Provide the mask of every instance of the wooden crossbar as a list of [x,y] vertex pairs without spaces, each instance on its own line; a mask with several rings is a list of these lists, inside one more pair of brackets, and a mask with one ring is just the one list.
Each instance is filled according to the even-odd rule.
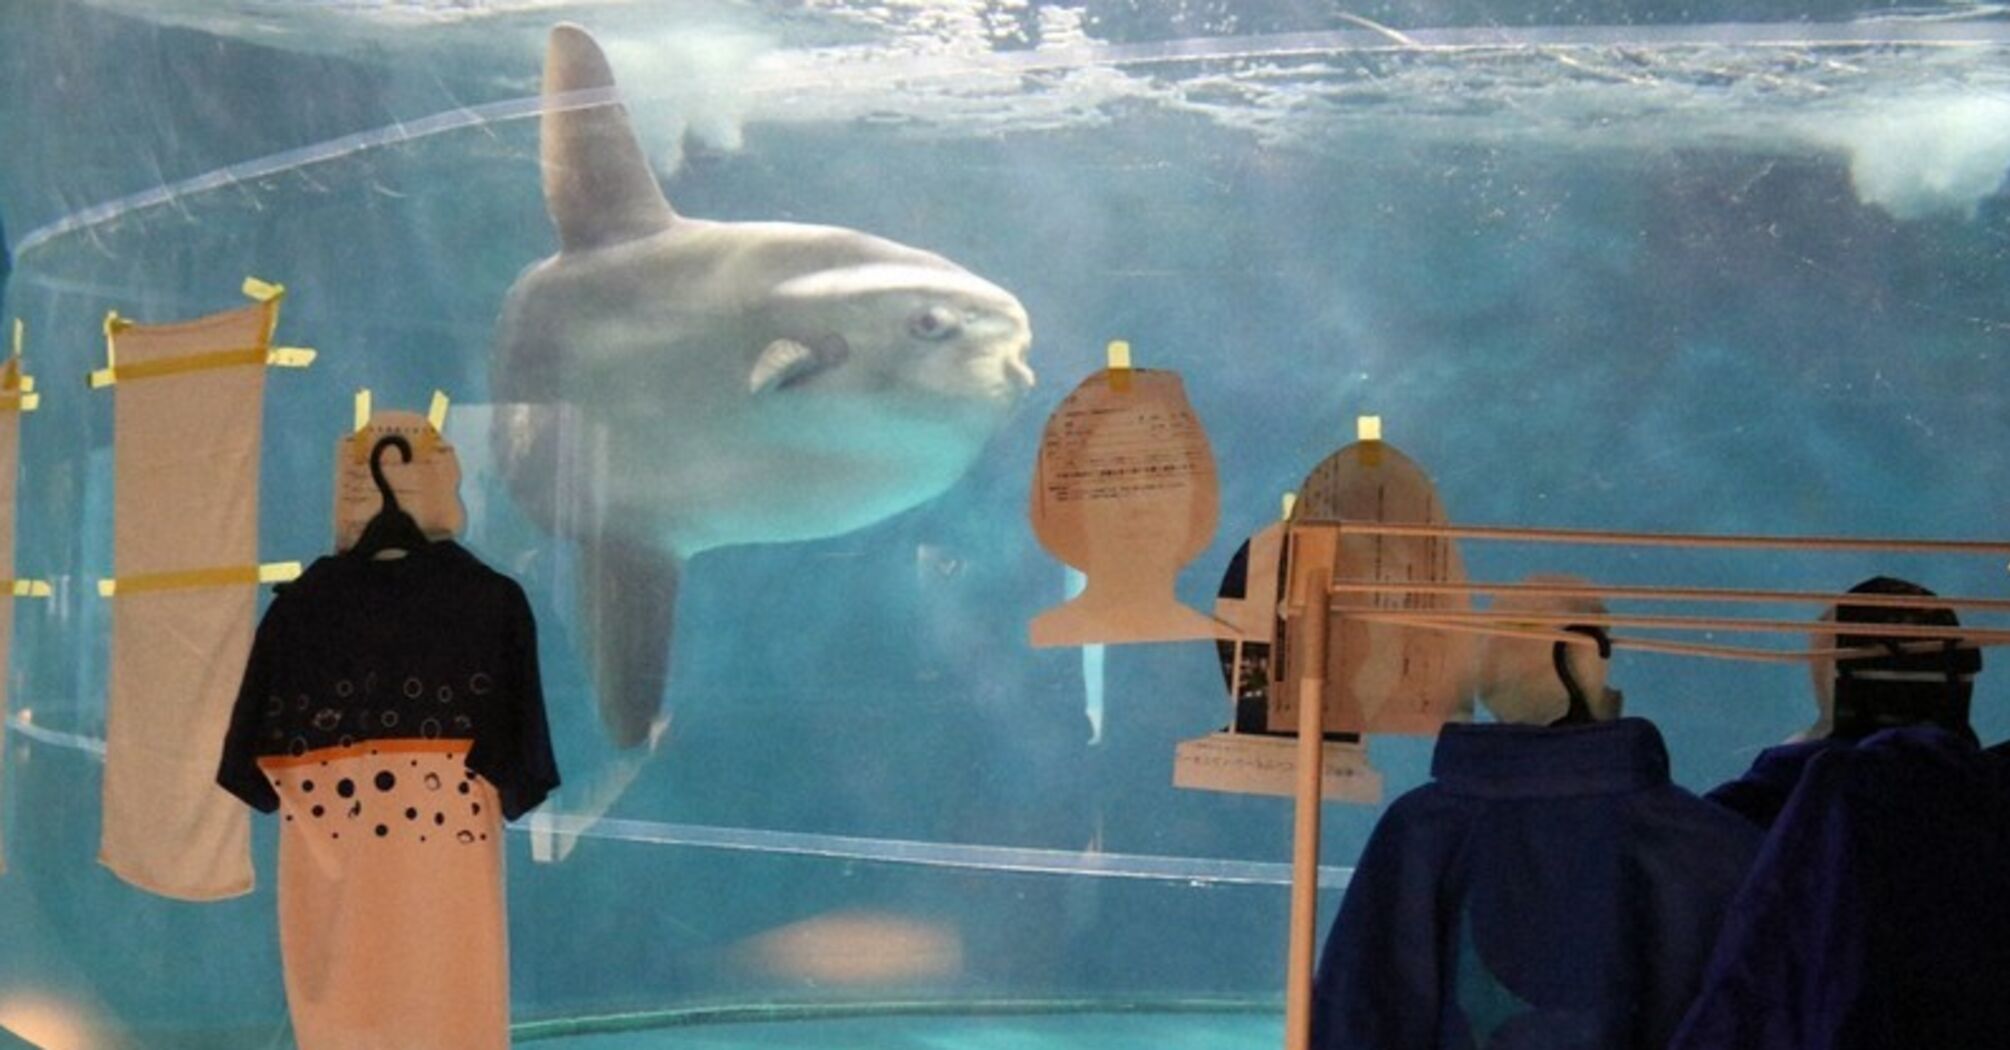
[[[1613,649],[1751,662],[1800,663],[1820,658],[1843,659],[1889,656],[1888,648],[1828,647],[1781,649],[1696,643],[1616,635],[1608,640]],[[1406,628],[1491,637],[1499,637],[1591,647],[1598,644],[1596,639],[1582,633],[1447,621],[1409,615],[1383,616],[1376,613],[1348,612],[1345,618]],[[1898,645],[1900,652],[1929,652],[1939,649],[1939,642],[1915,642]]]
[[1678,602],[1716,602],[1728,604],[1798,604],[1815,603],[1902,609],[1964,609],[1988,612],[2010,612],[2010,599],[1812,591],[1717,588],[1688,588],[1591,584],[1511,583],[1391,582],[1366,580],[1335,581],[1330,588],[1336,594],[1406,594],[1429,595],[1496,594]]
[[1910,624],[1839,624],[1828,620],[1806,621],[1539,611],[1386,610],[1335,609],[1344,617],[1383,622],[1421,621],[1451,623],[1498,623],[1566,626],[1573,625],[1645,629],[1767,634],[1832,634],[1875,635],[1881,637],[1954,640],[1977,646],[2010,645],[2010,630]]
[[1925,540],[1882,538],[1736,535],[1704,535],[1646,532],[1453,525],[1442,526],[1338,519],[1294,522],[1293,526],[1333,526],[1348,534],[1429,538],[1433,537],[1562,544],[1673,547],[1688,549],[1752,549],[1826,551],[1865,551],[2010,556],[2010,541]]

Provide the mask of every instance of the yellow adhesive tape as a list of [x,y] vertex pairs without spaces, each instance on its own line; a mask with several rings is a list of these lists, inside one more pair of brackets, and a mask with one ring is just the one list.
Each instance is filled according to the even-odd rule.
[[4,367],[0,367],[0,391],[24,393],[31,392],[33,388],[33,380],[22,373],[20,356],[17,354],[7,359]]
[[238,367],[260,366],[266,363],[267,352],[261,348],[216,351],[118,366],[107,371],[113,372],[112,382],[156,378],[193,372]]
[[298,561],[253,565],[144,574],[118,579],[101,580],[98,584],[99,595],[106,598],[160,591],[251,584],[285,582],[298,577],[303,569]]
[[52,587],[47,581],[26,579],[11,580],[11,592],[15,597],[28,598],[48,598],[52,596]]
[[1298,497],[1296,492],[1288,492],[1283,493],[1281,500],[1281,519],[1288,521],[1292,516]]
[[1360,443],[1360,461],[1366,468],[1377,468],[1381,465],[1382,453],[1382,429],[1380,416],[1357,416],[1357,439]]
[[242,293],[248,297],[261,303],[269,303],[284,297],[286,290],[284,285],[273,282],[267,282],[252,276],[247,276],[242,286]]
[[444,426],[449,406],[449,399],[443,391],[435,390],[433,394],[427,415],[428,422],[436,432],[444,434]]
[[0,387],[17,395],[12,406],[23,412],[34,411],[39,405],[39,396],[35,394],[35,383],[33,377],[24,372],[25,325],[22,319],[16,317],[13,324],[11,351],[4,373],[4,383],[0,383]]
[[373,413],[372,394],[368,388],[360,388],[354,396],[354,409],[352,433],[359,433],[366,428]]
[[237,367],[265,366],[305,368],[314,360],[315,351],[298,348],[284,348],[273,351],[253,349],[218,351],[100,369],[91,373],[88,384],[94,389],[114,385],[118,382],[157,378],[194,372]]
[[1121,392],[1129,390],[1131,365],[1131,347],[1127,340],[1112,340],[1107,344],[1106,351],[1107,368],[1111,389]]
[[106,344],[106,367],[89,373],[88,381],[91,388],[96,389],[111,385],[115,381],[116,351],[116,337],[118,333],[132,326],[132,322],[123,318],[115,311],[108,311],[103,322],[103,328]]

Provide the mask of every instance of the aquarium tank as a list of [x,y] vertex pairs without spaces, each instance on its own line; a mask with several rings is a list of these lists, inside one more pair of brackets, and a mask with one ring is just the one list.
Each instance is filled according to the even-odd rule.
[[[0,818],[0,1039],[62,1050],[292,1047],[274,872],[280,821],[252,819],[253,889],[206,903],[148,893],[100,864],[113,615],[118,390],[86,382],[107,364],[107,314],[158,325],[244,308],[246,277],[284,287],[273,343],[316,351],[310,366],[264,370],[257,559],[308,563],[332,552],[338,444],[357,424],[357,399],[437,417],[461,464],[462,545],[527,595],[561,789],[503,834],[512,1040],[554,1047],[1249,1048],[1283,1046],[1294,825],[1291,799],[1175,788],[1174,750],[1236,718],[1211,641],[1032,646],[1028,623],[1082,586],[1028,524],[1029,494],[1047,420],[1122,340],[1136,368],[1177,371],[1218,476],[1218,513],[1175,583],[1182,604],[1207,611],[1238,548],[1367,416],[1434,484],[1448,521],[1487,526],[1695,534],[2004,540],[2010,527],[2010,12],[1988,2],[1365,0],[10,0],[0,7],[0,210],[13,261],[0,312],[40,400],[21,426]],[[2010,599],[2010,556],[1469,543],[1459,549],[1474,581],[1563,572],[1604,584],[1836,592],[1881,572],[1948,594]],[[1678,784],[1702,792],[1816,719],[1806,666],[1619,650],[1609,677],[1665,738]],[[1429,734],[1369,737],[1382,800],[1325,805],[1316,927],[1324,936],[1377,817],[1431,775]],[[581,266],[580,255],[676,223],[706,233],[681,255]],[[1985,743],[2010,735],[2004,670],[1978,676],[1972,720]],[[219,725],[170,745],[212,755]],[[884,342],[843,326],[892,315]]]

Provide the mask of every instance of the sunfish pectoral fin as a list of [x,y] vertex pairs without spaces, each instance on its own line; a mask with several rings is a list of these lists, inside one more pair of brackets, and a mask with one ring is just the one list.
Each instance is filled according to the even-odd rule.
[[838,367],[847,361],[851,352],[848,343],[841,334],[827,333],[807,343],[781,337],[769,343],[758,356],[749,374],[748,389],[750,394],[757,395],[785,386],[819,372]]
[[616,747],[629,748],[649,742],[660,733],[663,721],[662,700],[668,684],[676,597],[682,567],[676,556],[645,544],[607,536],[580,542],[578,593],[580,624],[604,730]]
[[749,374],[748,393],[759,394],[781,385],[793,377],[815,366],[816,353],[806,345],[792,339],[777,339],[767,345],[757,358]]
[[541,157],[545,200],[564,252],[584,251],[651,235],[668,228],[678,218],[660,189],[635,135],[624,104],[585,93],[613,92],[615,81],[606,57],[594,39],[581,27],[568,23],[554,27],[549,39],[543,87],[545,107],[541,122]]

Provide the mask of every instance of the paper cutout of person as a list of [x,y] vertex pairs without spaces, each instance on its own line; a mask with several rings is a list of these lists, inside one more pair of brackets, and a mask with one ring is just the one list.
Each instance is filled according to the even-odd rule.
[[[1466,576],[1458,548],[1451,538],[1348,534],[1337,537],[1317,523],[1344,521],[1444,525],[1449,522],[1432,480],[1410,459],[1386,441],[1364,440],[1345,446],[1322,461],[1304,478],[1291,518],[1293,538],[1287,553],[1290,594],[1296,596],[1322,571],[1334,582],[1464,583]],[[1472,607],[1468,594],[1336,593],[1328,643],[1325,700],[1328,731],[1434,735],[1445,721],[1469,721],[1475,649],[1471,636],[1361,620],[1337,614],[1346,610],[1465,611]],[[1270,726],[1275,732],[1295,730],[1298,659],[1288,652],[1284,661],[1274,661]]]
[[1281,520],[1262,528],[1240,547],[1225,572],[1214,609],[1215,617],[1235,630],[1236,636],[1217,640],[1217,653],[1234,710],[1231,726],[1238,733],[1271,733],[1269,718],[1270,663],[1277,624],[1281,563],[1287,527]]
[[1219,512],[1218,478],[1206,434],[1187,400],[1179,374],[1164,370],[1120,369],[1095,372],[1066,397],[1045,425],[1032,488],[1030,515],[1035,534],[1045,549],[1086,576],[1082,594],[1035,617],[1029,628],[1035,647],[1183,640],[1232,636],[1232,629],[1176,600],[1173,587],[1180,569],[1206,549],[1214,534]]

